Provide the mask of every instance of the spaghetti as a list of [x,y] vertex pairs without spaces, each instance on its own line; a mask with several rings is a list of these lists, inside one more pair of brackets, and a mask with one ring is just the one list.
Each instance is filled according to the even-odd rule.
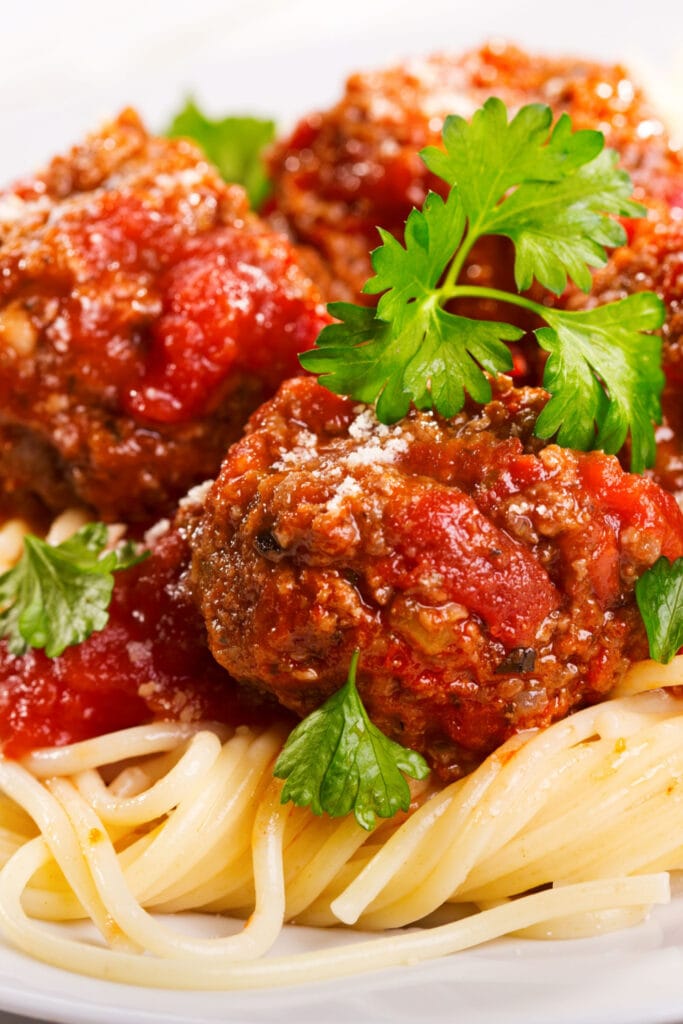
[[[547,729],[513,737],[469,776],[439,791],[415,793],[414,812],[401,822],[385,822],[369,835],[351,819],[333,820],[280,804],[280,787],[271,770],[284,738],[278,727],[260,731],[161,723],[138,727],[64,747],[37,751],[20,763],[0,762],[1,806],[0,924],[6,936],[31,955],[73,971],[144,985],[183,988],[230,989],[318,980],[444,955],[508,933],[562,938],[620,927],[641,919],[651,905],[669,900],[668,872],[683,865],[683,704],[663,691],[619,698],[581,711]],[[328,950],[264,959],[285,922],[319,925],[347,924],[380,931],[420,922],[444,906],[454,921]],[[169,926],[164,915],[189,910],[226,913],[247,921],[237,934],[211,939],[190,937]],[[108,946],[57,935],[42,922],[90,919]],[[646,663],[632,668],[627,685],[633,691],[650,687],[652,667]],[[682,658],[668,672],[681,675]]]

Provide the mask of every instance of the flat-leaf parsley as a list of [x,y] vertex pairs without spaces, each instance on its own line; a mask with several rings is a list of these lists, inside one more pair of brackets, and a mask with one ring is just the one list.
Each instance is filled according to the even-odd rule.
[[660,557],[657,562],[638,579],[635,588],[636,598],[646,629],[651,657],[658,662],[665,664],[671,661],[683,644],[683,558],[679,558],[672,563],[664,557]]
[[288,739],[274,767],[275,777],[286,779],[281,798],[283,803],[291,801],[298,806],[309,807],[317,816],[325,812],[332,817],[341,817],[353,812],[358,823],[368,831],[376,825],[376,817],[391,818],[399,809],[407,811],[410,805],[410,790],[403,773],[415,779],[425,778],[430,771],[422,756],[392,741],[371,723],[356,688],[356,673],[359,655],[357,650],[352,657],[346,684],[295,728]]
[[375,311],[344,303],[331,304],[330,312],[341,321],[322,330],[314,349],[299,356],[303,367],[317,374],[326,388],[376,405],[377,418],[388,424],[403,417],[411,404],[452,416],[462,408],[467,394],[482,404],[491,398],[489,375],[507,372],[512,366],[508,343],[524,333],[510,324],[475,320],[448,312],[445,307],[456,298],[490,299],[519,306],[537,315],[547,326],[535,330],[540,345],[550,352],[543,383],[552,397],[537,424],[537,434],[573,447],[617,452],[631,432],[631,468],[638,472],[655,461],[654,423],[661,419],[659,399],[663,385],[660,338],[652,334],[664,323],[664,305],[656,295],[645,291],[613,304],[582,312],[557,311],[516,293],[458,283],[472,246],[484,235],[504,235],[514,243],[516,286],[526,290],[535,279],[552,292],[561,293],[570,279],[586,291],[591,287],[591,269],[607,262],[605,247],[624,243],[625,233],[615,216],[641,216],[644,209],[630,199],[632,184],[598,131],[572,131],[569,118],[564,114],[551,131],[552,110],[537,104],[524,107],[509,121],[502,101],[492,97],[470,121],[450,116],[443,127],[444,150],[430,147],[421,154],[429,169],[451,187],[445,199],[429,193],[421,211],[413,210],[406,221],[404,244],[381,230],[382,245],[371,254],[375,273],[363,290],[380,296]]
[[7,638],[9,650],[16,655],[24,654],[28,647],[44,648],[47,656],[54,657],[62,653],[66,647],[80,643],[94,632],[103,629],[109,618],[108,608],[114,583],[113,572],[132,566],[145,558],[147,553],[137,554],[132,544],[126,543],[113,550],[105,551],[108,540],[108,532],[105,523],[89,523],[59,545],[53,546],[30,534],[24,538],[24,552],[17,564],[0,577],[0,636]]
[[170,137],[189,137],[201,147],[210,161],[215,164],[225,180],[243,185],[248,194],[252,207],[258,210],[267,196],[270,186],[263,159],[264,150],[273,141],[275,134],[275,123],[271,120],[245,116],[230,116],[216,120],[206,117],[192,99],[188,99],[184,108],[176,114],[167,132]]

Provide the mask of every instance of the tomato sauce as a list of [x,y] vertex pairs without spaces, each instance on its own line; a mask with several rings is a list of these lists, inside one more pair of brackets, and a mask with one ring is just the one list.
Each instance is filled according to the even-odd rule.
[[0,490],[22,515],[33,501],[55,513],[76,504],[90,506],[96,519],[149,525],[173,513],[179,499],[193,486],[216,474],[228,445],[239,436],[249,414],[297,367],[297,354],[312,345],[328,318],[320,291],[300,262],[295,247],[249,211],[243,189],[225,184],[192,142],[152,137],[130,110],[30,181],[0,195]]
[[0,739],[5,755],[17,758],[39,747],[66,744],[159,719],[187,721],[208,720],[231,724],[261,724],[283,716],[257,697],[242,691],[208,653],[202,624],[182,580],[188,557],[187,544],[179,532],[172,529],[156,542],[151,556],[136,567],[117,573],[108,626],[78,646],[67,648],[61,656],[51,659],[39,650],[30,650],[22,656],[10,655],[5,641],[0,642]]

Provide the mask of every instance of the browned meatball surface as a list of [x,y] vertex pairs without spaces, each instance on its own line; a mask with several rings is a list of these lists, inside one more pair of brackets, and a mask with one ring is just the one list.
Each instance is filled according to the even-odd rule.
[[649,290],[656,292],[665,304],[666,317],[662,332],[662,352],[666,383],[662,399],[664,421],[657,431],[657,458],[653,476],[665,488],[675,494],[683,507],[683,221],[673,210],[668,216],[634,222],[631,228],[631,238],[628,245],[613,252],[606,266],[595,273],[593,288],[588,296],[573,288],[558,300],[559,304],[571,309],[589,308],[621,299],[634,292]]
[[517,729],[548,724],[581,703],[601,698],[620,678],[631,660],[647,653],[644,631],[633,597],[634,579],[662,553],[673,559],[683,553],[683,519],[672,497],[648,480],[624,472],[615,458],[598,453],[583,454],[545,444],[532,436],[535,420],[547,397],[541,390],[512,388],[503,378],[490,405],[446,419],[415,411],[394,427],[379,425],[370,408],[333,395],[309,378],[291,380],[251,418],[246,437],[231,449],[191,536],[193,586],[202,608],[214,657],[240,682],[274,693],[282,704],[305,716],[344,682],[353,650],[360,647],[359,689],[376,724],[390,736],[425,753],[443,778],[467,771]]
[[133,112],[128,111],[35,177],[0,195],[0,499],[11,508],[39,503],[54,512],[75,503],[88,505],[100,518],[146,522],[169,512],[186,489],[217,471],[228,443],[237,437],[252,410],[298,368],[297,353],[311,346],[327,317],[320,294],[300,265],[293,246],[249,213],[242,189],[225,185],[192,142],[151,137]]
[[[492,45],[459,56],[443,55],[408,60],[393,68],[351,75],[340,103],[326,112],[311,114],[275,151],[272,166],[275,183],[274,205],[297,239],[315,245],[330,263],[340,297],[354,296],[370,275],[368,252],[378,245],[377,225],[399,235],[411,207],[421,205],[429,188],[443,189],[444,185],[428,173],[418,155],[422,147],[440,143],[441,126],[448,113],[469,117],[491,95],[499,96],[511,110],[533,101],[549,104],[557,114],[568,111],[576,128],[600,129],[606,134],[607,144],[617,149],[636,186],[636,199],[654,198],[683,207],[683,165],[659,117],[624,67],[575,59],[561,59],[528,54],[512,46]],[[476,250],[469,269],[474,283],[486,284],[510,270],[506,246],[488,244]]]

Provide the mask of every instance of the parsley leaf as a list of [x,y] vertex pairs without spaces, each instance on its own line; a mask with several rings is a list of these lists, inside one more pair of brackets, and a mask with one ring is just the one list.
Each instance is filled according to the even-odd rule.
[[378,303],[377,316],[384,320],[397,319],[400,328],[402,317],[415,299],[428,299],[451,259],[455,248],[460,244],[465,227],[464,210],[457,190],[451,189],[446,202],[437,193],[429,192],[421,211],[412,210],[406,222],[404,247],[393,235],[379,228],[383,244],[374,252],[372,262],[377,275],[367,282],[363,290],[367,293],[375,294],[384,292]]
[[[332,315],[342,317],[342,323],[326,326],[318,337],[315,348],[301,355],[299,360],[306,369],[321,375],[321,381],[329,390],[368,402],[377,401],[377,415],[382,422],[394,422],[406,414],[412,400],[418,408],[430,408],[433,402],[444,416],[453,416],[463,407],[465,390],[483,404],[491,399],[491,384],[479,367],[484,366],[492,375],[512,369],[511,353],[501,339],[516,340],[524,333],[512,325],[486,321],[475,321],[446,312],[439,305],[411,306],[413,313],[404,316],[402,333],[392,332],[388,323],[375,318],[374,311],[344,303],[329,305]],[[368,324],[364,333],[358,334],[363,324]]]
[[665,557],[661,557],[655,564],[640,577],[635,586],[636,599],[644,622],[649,642],[650,654],[653,659],[664,664],[669,663],[683,645],[683,558],[679,558],[671,564]]
[[644,208],[628,199],[633,186],[627,174],[616,169],[617,153],[606,151],[562,182],[524,184],[502,204],[487,226],[487,233],[506,235],[516,244],[515,279],[519,291],[529,288],[535,278],[553,293],[561,294],[567,286],[567,275],[586,293],[592,288],[592,277],[589,268],[603,266],[607,259],[604,246],[615,247],[626,244],[626,234],[622,224],[604,214],[636,216],[642,214]]
[[431,171],[443,180],[458,184],[467,217],[471,222],[485,218],[509,189],[527,180],[556,181],[598,155],[604,144],[604,137],[597,131],[584,131],[571,134],[569,117],[563,114],[551,136],[552,110],[543,104],[530,104],[522,107],[509,123],[506,107],[500,99],[491,96],[469,121],[457,115],[447,117],[442,131],[444,150],[428,146],[422,153],[423,161]]
[[632,185],[627,173],[616,169],[617,153],[603,150],[604,138],[600,132],[585,130],[572,133],[570,117],[563,115],[548,138],[552,115],[549,107],[533,104],[522,108],[508,124],[504,103],[491,97],[468,124],[462,117],[448,117],[443,132],[446,153],[431,147],[422,152],[427,167],[451,185],[457,187],[467,219],[479,235],[504,234],[516,244],[515,277],[519,290],[529,288],[535,276],[543,286],[558,294],[565,289],[568,275],[587,292],[592,284],[588,266],[601,266],[607,261],[603,245],[616,246],[626,242],[625,230],[607,214],[639,216],[645,209],[630,200]]
[[410,791],[402,772],[418,780],[430,774],[427,764],[420,755],[392,741],[371,723],[356,689],[356,673],[359,655],[357,650],[352,657],[346,684],[295,728],[286,743],[274,768],[274,776],[287,780],[282,792],[281,803],[291,801],[299,807],[309,807],[317,816],[325,812],[332,817],[342,817],[353,811],[359,824],[367,831],[375,827],[377,817],[390,818],[400,809],[406,811],[410,804]]
[[208,119],[200,110],[192,99],[188,99],[183,110],[176,115],[167,131],[169,137],[188,137],[198,143],[210,161],[215,164],[225,180],[243,185],[247,192],[252,207],[258,210],[267,197],[269,190],[269,182],[262,158],[263,152],[275,137],[275,124],[272,120],[232,116],[217,120]]
[[457,192],[453,189],[445,202],[436,193],[429,193],[422,211],[413,210],[407,219],[405,247],[389,233],[381,231],[383,245],[373,253],[373,265],[377,273],[365,286],[367,292],[384,291],[376,311],[346,303],[331,303],[328,311],[342,322],[326,326],[318,337],[315,348],[299,355],[301,364],[310,371],[322,375],[321,382],[330,390],[369,402],[377,400],[377,415],[383,422],[395,422],[407,413],[411,400],[418,408],[430,408],[433,402],[444,415],[454,416],[463,406],[466,391],[480,403],[490,400],[492,387],[480,367],[495,375],[512,369],[511,353],[503,341],[519,339],[524,332],[512,325],[486,321],[475,321],[446,312],[434,297],[434,289],[452,255],[453,238],[460,240],[465,225]]
[[[659,419],[658,396],[663,388],[664,376],[661,367],[661,338],[640,332],[661,328],[664,318],[664,306],[654,294],[641,291],[619,302],[580,312],[547,311],[546,318],[550,326],[535,332],[541,346],[550,353],[544,373],[544,387],[553,395],[536,422],[536,435],[547,438],[557,433],[558,444],[583,450],[594,445],[609,453],[616,453],[622,446],[630,429],[632,436],[631,469],[638,473],[655,460],[655,439],[651,424]],[[584,416],[576,417],[577,406]],[[606,385],[608,398],[599,381]],[[594,423],[599,426],[594,437]]]
[[535,330],[539,344],[550,353],[543,384],[552,396],[536,427],[537,435],[582,449],[598,447],[611,454],[619,451],[630,431],[632,470],[641,471],[655,460],[654,424],[661,419],[660,396],[663,386],[660,339],[649,334],[664,323],[664,306],[657,296],[646,291],[606,306],[579,313],[550,309],[527,296],[458,282],[473,245],[484,235],[505,235],[515,244],[515,279],[520,290],[537,280],[552,292],[562,292],[570,278],[586,291],[591,285],[591,268],[606,263],[606,247],[625,242],[624,230],[614,216],[640,216],[644,209],[629,199],[632,184],[598,131],[572,131],[569,118],[563,114],[553,129],[551,109],[534,103],[521,109],[510,121],[502,101],[492,98],[468,121],[450,116],[443,127],[444,149],[428,148],[421,153],[428,168],[450,186],[446,199],[430,193],[421,211],[413,210],[407,220],[404,243],[380,230],[382,244],[371,255],[374,274],[363,291],[380,295],[375,311],[345,303],[330,305],[330,312],[341,321],[322,330],[314,349],[299,356],[303,367],[317,374],[328,389],[377,405],[377,418],[388,424],[404,416],[411,404],[451,417],[463,407],[467,393],[480,404],[489,400],[491,392],[488,376],[510,370],[513,362],[506,344],[524,333],[510,324],[472,320],[446,311],[452,299],[474,297],[509,303],[536,314],[547,326]]
[[24,552],[18,563],[0,577],[0,636],[7,638],[10,652],[16,655],[24,654],[28,647],[43,648],[49,658],[61,654],[66,647],[80,643],[95,631],[103,629],[108,620],[108,609],[113,587],[113,573],[139,563],[148,553],[137,555],[132,544],[126,543],[103,554],[108,538],[107,526],[102,523],[91,523],[83,527],[61,544],[53,546],[30,534],[24,538]]

